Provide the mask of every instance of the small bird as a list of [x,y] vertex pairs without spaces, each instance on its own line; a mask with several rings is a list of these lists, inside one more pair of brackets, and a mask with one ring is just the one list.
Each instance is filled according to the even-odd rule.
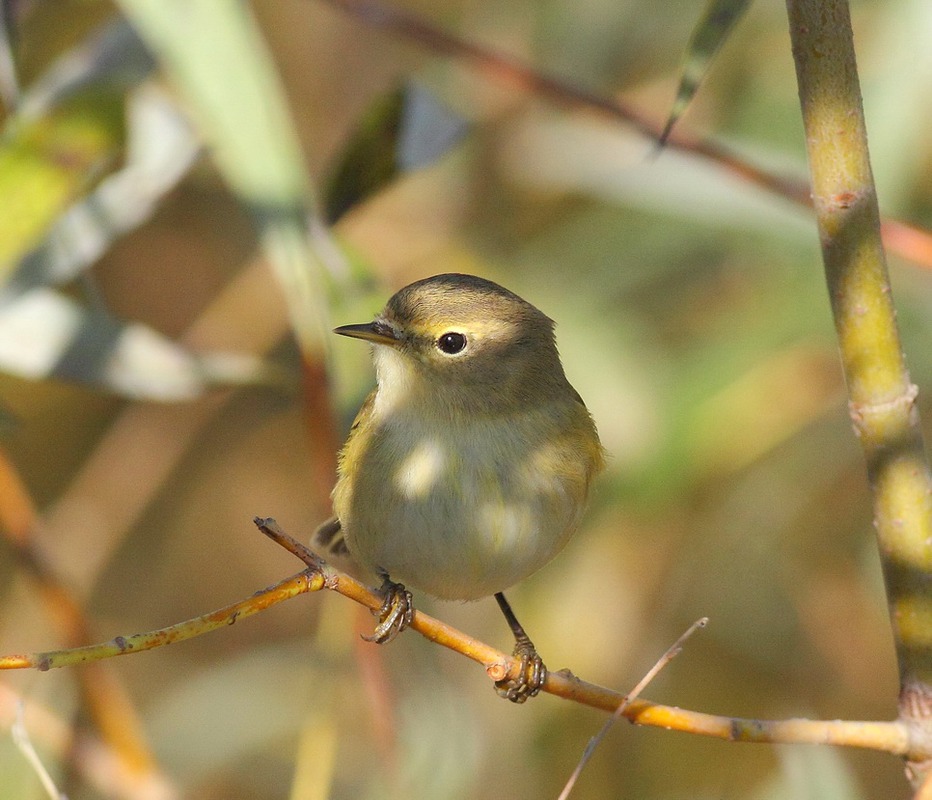
[[516,703],[537,694],[546,679],[546,668],[502,593],[543,566],[563,548],[580,523],[593,478],[604,466],[604,453],[592,417],[564,373],[555,342],[552,320],[525,300],[491,281],[465,274],[441,274],[410,284],[396,293],[372,322],[335,328],[335,333],[371,342],[378,384],[362,405],[340,456],[338,480],[332,494],[334,515],[315,535],[315,542],[332,553],[347,552],[355,562],[380,576],[385,602],[372,641],[387,642],[410,623],[414,611],[408,585],[445,600],[473,600],[494,594],[516,638],[515,655],[521,662],[520,679],[499,681],[496,691]]

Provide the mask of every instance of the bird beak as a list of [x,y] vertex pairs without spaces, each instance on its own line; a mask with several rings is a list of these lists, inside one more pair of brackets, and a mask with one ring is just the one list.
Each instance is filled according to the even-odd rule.
[[333,332],[340,335],[366,340],[376,344],[397,345],[399,340],[393,328],[378,319],[370,323],[347,325],[335,328]]

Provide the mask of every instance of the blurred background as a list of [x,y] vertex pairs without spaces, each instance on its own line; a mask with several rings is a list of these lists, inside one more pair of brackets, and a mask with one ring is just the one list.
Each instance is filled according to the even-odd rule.
[[[256,0],[233,8],[252,50],[204,10],[164,35],[150,3],[37,0],[3,4],[16,80],[5,66],[4,138],[0,143],[0,244],[10,313],[1,319],[0,653],[30,652],[161,627],[218,608],[300,570],[300,563],[255,532],[252,517],[270,516],[303,541],[326,516],[337,448],[373,378],[365,347],[326,334],[333,325],[368,321],[396,289],[425,275],[460,270],[501,282],[553,317],[567,375],[590,407],[611,457],[581,531],[556,561],[508,595],[549,666],[625,692],[692,621],[706,614],[712,621],[644,693],[657,702],[740,717],[892,719],[898,685],[862,459],[849,422],[813,220],[793,199],[744,180],[735,168],[680,146],[659,152],[642,133],[565,95],[520,87],[506,72],[453,53],[424,29],[389,30],[376,17],[317,0]],[[340,596],[301,597],[203,638],[89,668],[4,673],[0,682],[0,797],[44,798],[38,779],[8,734],[17,696],[26,699],[25,728],[59,787],[71,797],[299,798],[555,798],[605,715],[546,695],[518,708],[497,698],[481,668],[407,633],[384,649],[359,641],[373,619]],[[700,0],[392,3],[426,25],[634,110],[658,130],[669,112]],[[899,760],[871,752],[738,744],[619,724],[604,740],[575,788],[580,798],[908,798]],[[926,227],[929,221],[932,5],[919,0],[856,3],[853,14],[873,162],[883,214]],[[776,177],[805,180],[805,154],[783,6],[757,3],[730,38],[673,137],[708,139]],[[901,242],[889,263],[906,354],[920,390],[932,384],[928,313],[932,279],[921,251]],[[492,599],[459,606],[417,597],[419,607],[505,651],[510,635]],[[415,145],[415,168],[376,168],[394,147],[398,91],[410,101],[400,119],[430,130],[443,146]],[[167,150],[144,177],[132,172],[114,201],[100,191],[133,165],[147,141]],[[115,27],[128,12],[165,73]],[[99,238],[64,218],[77,206],[105,232]],[[287,226],[314,219],[309,252]],[[310,284],[295,277],[294,264],[312,264]]]

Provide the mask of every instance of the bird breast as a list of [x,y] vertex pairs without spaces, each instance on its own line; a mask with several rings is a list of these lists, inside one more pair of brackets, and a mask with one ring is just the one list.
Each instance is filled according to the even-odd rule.
[[334,494],[335,510],[341,520],[349,549],[365,567],[387,571],[393,578],[444,599],[473,599],[499,592],[537,570],[559,551],[576,528],[585,503],[589,482],[597,467],[588,444],[591,422],[581,405],[582,417],[548,408],[525,411],[508,419],[486,418],[457,425],[399,410],[372,422],[349,442],[344,461],[355,465],[350,474],[342,475]]

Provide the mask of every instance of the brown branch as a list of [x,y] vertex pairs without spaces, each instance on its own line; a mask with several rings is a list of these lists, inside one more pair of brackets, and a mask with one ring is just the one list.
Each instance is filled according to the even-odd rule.
[[480,45],[463,39],[434,27],[415,14],[367,0],[325,0],[331,5],[337,7],[366,24],[414,40],[433,51],[450,57],[461,58],[483,71],[494,80],[520,90],[542,96],[555,103],[587,108],[628,124],[649,138],[659,139],[656,127],[633,107],[567,83],[558,77],[547,75],[506,54],[494,52]]
[[[828,744],[871,749],[914,758],[932,757],[932,741],[914,737],[908,727],[900,721],[888,722],[790,719],[773,721],[735,718],[698,712],[662,705],[646,700],[634,700],[626,704],[623,716],[633,723],[676,730],[731,741],[762,743],[795,743]],[[517,676],[521,664],[510,656],[416,609],[411,627],[426,638],[481,664],[492,681]],[[260,531],[303,561],[311,570],[320,569],[324,587],[333,590],[375,611],[381,607],[382,598],[372,590],[346,574],[336,571],[305,546],[288,535],[271,519],[256,518],[255,522]],[[549,671],[542,691],[559,697],[613,713],[626,698],[620,693],[579,679],[568,670]]]
[[[302,560],[309,568],[251,597],[189,621],[147,633],[123,637],[92,647],[0,657],[0,669],[51,669],[155,648],[221,628],[300,594],[325,588],[335,591],[376,612],[383,602],[378,594],[350,576],[336,570],[279,528],[273,519],[255,519],[260,531]],[[773,721],[735,718],[686,710],[639,699],[627,702],[622,716],[634,723],[732,741],[760,743],[794,743],[827,744],[870,749],[908,757],[912,761],[932,758],[932,742],[901,721],[887,722],[794,719]],[[520,661],[421,611],[415,611],[411,627],[423,636],[482,665],[492,682],[518,674]],[[550,671],[542,691],[613,714],[625,698],[624,694],[578,679],[568,670]]]
[[[415,41],[436,53],[463,60],[495,81],[544,98],[555,105],[594,112],[608,119],[628,125],[644,136],[660,144],[663,125],[632,105],[585,90],[559,77],[546,74],[512,57],[438,29],[414,14],[369,0],[324,0],[365,24]],[[694,136],[677,129],[665,143],[667,147],[699,156],[719,164],[738,177],[805,208],[812,208],[809,185],[804,179],[777,175],[748,162],[721,144]],[[890,250],[926,268],[932,268],[932,233],[898,220],[888,219],[881,224],[884,240]]]
[[145,651],[182,641],[225,627],[300,594],[320,590],[324,584],[322,573],[311,568],[256,593],[250,597],[209,613],[167,627],[144,633],[116,637],[104,643],[67,649],[0,657],[0,670],[32,668],[40,671],[95,662],[107,658]]

